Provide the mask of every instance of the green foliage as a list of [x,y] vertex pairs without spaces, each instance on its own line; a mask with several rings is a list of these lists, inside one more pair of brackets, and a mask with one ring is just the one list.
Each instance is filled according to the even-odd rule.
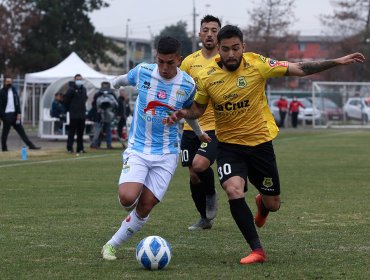
[[[369,131],[299,130],[283,130],[274,142],[281,179],[282,191],[282,208],[276,213],[271,213],[266,225],[258,231],[269,258],[268,262],[262,265],[243,266],[238,263],[240,258],[248,254],[249,250],[231,216],[226,196],[220,186],[216,185],[219,196],[219,213],[211,230],[192,232],[186,230],[198,217],[190,195],[187,168],[178,167],[165,198],[153,211],[146,226],[118,250],[118,260],[110,262],[102,260],[100,254],[101,247],[115,232],[126,215],[117,202],[117,180],[120,174],[121,158],[119,151],[91,151],[78,159],[62,151],[33,153],[27,162],[0,159],[1,182],[0,187],[0,279],[219,279],[370,279],[369,250],[370,161]],[[162,236],[170,242],[173,248],[173,258],[168,268],[162,271],[147,271],[141,268],[135,259],[135,247],[142,238],[154,234]],[[253,212],[257,209],[254,203],[255,189],[250,185],[246,198]]]
[[77,52],[84,60],[93,64],[98,62],[115,64],[115,61],[106,54],[108,50],[118,54],[123,53],[114,43],[96,31],[90,20],[88,13],[94,10],[102,8],[108,5],[105,1],[99,0],[69,0],[59,1],[37,0],[29,0],[34,6],[34,12],[38,17],[38,21],[29,27],[30,32],[25,33],[20,44],[21,48],[17,53],[12,56],[10,66],[17,69],[22,73],[43,70],[51,67],[58,63],[66,57],[73,51]]
[[183,21],[179,21],[176,25],[173,25],[167,26],[161,31],[159,35],[155,37],[154,42],[155,48],[157,45],[158,40],[159,42],[160,37],[167,36],[171,36],[179,40],[182,45],[182,56],[185,57],[191,53],[192,53],[192,42],[188,35],[186,31],[187,24]]

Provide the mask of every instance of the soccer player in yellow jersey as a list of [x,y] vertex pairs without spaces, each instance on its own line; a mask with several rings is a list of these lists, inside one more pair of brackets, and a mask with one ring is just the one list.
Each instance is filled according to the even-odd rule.
[[[198,118],[204,111],[210,99],[212,102],[215,113],[216,135],[219,141],[218,146],[217,164],[220,182],[228,197],[231,213],[238,227],[252,250],[250,254],[240,260],[241,264],[263,263],[268,260],[260,241],[254,223],[259,227],[263,226],[270,211],[277,211],[280,207],[280,183],[272,141],[277,136],[278,130],[268,106],[265,95],[265,84],[267,78],[287,76],[304,76],[316,73],[338,66],[360,62],[364,62],[365,58],[361,53],[355,53],[331,60],[295,63],[270,59],[254,53],[244,53],[243,35],[239,28],[230,24],[220,29],[217,37],[220,57],[215,60],[199,73],[197,84],[198,89],[192,106],[188,109],[175,111],[168,118],[169,125],[182,118]],[[257,208],[257,213],[254,219],[250,209],[246,203],[244,193],[247,189],[247,178],[257,189],[259,193],[256,198]]]
[[[203,115],[198,120],[201,127],[213,140],[209,143],[202,143],[185,121],[184,130],[181,141],[181,158],[182,166],[188,166],[190,177],[190,187],[192,198],[197,209],[200,214],[200,220],[188,228],[189,230],[208,229],[212,228],[212,220],[217,216],[217,198],[215,188],[214,172],[211,167],[216,158],[217,148],[217,140],[215,134],[215,128],[214,113],[210,101]],[[202,48],[186,57],[181,64],[180,69],[186,72],[196,80],[197,74],[207,65],[213,61],[212,58],[218,55],[217,42],[217,34],[221,27],[221,23],[218,18],[207,14],[201,21],[199,36],[202,43]]]

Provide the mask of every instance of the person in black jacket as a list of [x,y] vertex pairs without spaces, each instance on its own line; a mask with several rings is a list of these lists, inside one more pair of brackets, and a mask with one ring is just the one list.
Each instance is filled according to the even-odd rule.
[[125,127],[127,118],[131,113],[130,105],[127,97],[126,96],[125,91],[122,87],[119,92],[118,102],[117,119],[118,117],[117,134],[119,139],[121,143],[122,143],[127,140],[127,134],[123,132],[123,127]]
[[77,154],[81,153],[85,153],[83,142],[83,136],[85,127],[86,111],[86,106],[87,96],[86,89],[83,85],[82,75],[76,74],[74,78],[74,83],[70,83],[70,86],[64,96],[64,104],[69,112],[70,118],[70,125],[68,134],[67,145],[67,152],[73,153],[74,136],[77,135],[77,148],[76,150]]
[[3,127],[1,139],[2,151],[8,151],[7,144],[7,140],[10,129],[12,125],[26,145],[31,149],[38,149],[42,148],[33,144],[30,140],[26,134],[24,129],[21,123],[21,115],[20,102],[18,94],[16,88],[12,84],[12,78],[5,78],[4,86],[0,92],[0,117],[3,122]]
[[54,118],[58,118],[59,120],[57,123],[57,128],[59,132],[61,130],[63,126],[63,122],[67,121],[66,120],[66,109],[63,103],[63,94],[59,92],[57,92],[51,105],[50,112],[50,116]]

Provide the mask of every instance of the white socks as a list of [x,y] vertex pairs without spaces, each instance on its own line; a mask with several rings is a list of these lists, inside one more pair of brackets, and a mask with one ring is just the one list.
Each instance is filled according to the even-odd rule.
[[143,219],[137,216],[136,209],[134,209],[126,218],[122,223],[121,227],[118,230],[107,243],[111,244],[115,248],[119,247],[122,243],[130,239],[133,234],[139,231],[148,220],[149,216]]

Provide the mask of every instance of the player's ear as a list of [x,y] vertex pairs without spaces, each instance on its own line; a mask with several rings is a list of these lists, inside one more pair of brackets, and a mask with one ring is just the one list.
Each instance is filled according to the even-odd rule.
[[246,52],[246,44],[244,43],[242,44],[243,48],[243,52]]

